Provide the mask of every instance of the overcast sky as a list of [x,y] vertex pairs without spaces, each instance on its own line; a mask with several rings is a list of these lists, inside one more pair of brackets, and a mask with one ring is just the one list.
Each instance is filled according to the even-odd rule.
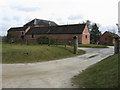
[[7,30],[11,27],[20,27],[22,26],[29,21],[36,18],[41,19],[50,20],[55,22],[59,25],[66,24],[76,24],[81,23],[84,21],[89,20],[93,22],[98,23],[100,26],[100,30],[103,32],[107,30],[116,30],[117,32],[117,28],[116,23],[118,23],[118,1],[120,0],[0,0],[0,28],[2,31],[2,33],[0,35],[5,35],[7,34]]

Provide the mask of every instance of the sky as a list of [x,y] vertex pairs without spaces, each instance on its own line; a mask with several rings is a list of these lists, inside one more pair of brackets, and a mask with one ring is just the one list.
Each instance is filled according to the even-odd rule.
[[3,35],[1,36],[7,35],[7,30],[11,28],[12,27],[21,27],[28,22],[36,18],[39,19],[41,19],[53,21],[59,25],[70,24],[76,24],[84,22],[87,20],[89,20],[92,22],[99,24],[99,29],[102,33],[106,31],[112,31],[117,32],[117,28],[116,24],[118,23],[118,4],[119,0],[0,0],[0,29],[1,31],[0,36]]

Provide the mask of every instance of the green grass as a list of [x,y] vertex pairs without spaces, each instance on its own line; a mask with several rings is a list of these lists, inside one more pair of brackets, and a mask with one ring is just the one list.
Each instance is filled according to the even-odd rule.
[[73,83],[81,88],[84,88],[82,87],[87,88],[118,88],[118,55],[114,55],[112,56],[111,56],[91,66],[85,70],[83,71],[78,75],[73,77],[72,80]]
[[[73,48],[69,46],[67,46],[67,48],[62,47],[64,46],[56,46],[58,47],[54,46],[40,45],[24,45],[16,44],[18,45],[12,44],[3,44],[2,47],[3,51],[2,52],[3,59],[2,57],[2,63],[28,63],[37,62],[46,61],[65,58],[71,57],[76,55],[73,54]],[[81,50],[79,50],[78,53],[78,55],[81,55],[85,53],[85,51]]]
[[90,44],[79,44],[78,47],[82,47],[95,48],[108,48],[107,45],[102,45]]

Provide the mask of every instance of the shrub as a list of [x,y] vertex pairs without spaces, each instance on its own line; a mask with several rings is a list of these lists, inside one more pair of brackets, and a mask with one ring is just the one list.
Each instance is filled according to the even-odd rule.
[[46,36],[39,36],[41,37],[37,38],[37,43],[40,44],[48,44],[50,39],[50,37]]

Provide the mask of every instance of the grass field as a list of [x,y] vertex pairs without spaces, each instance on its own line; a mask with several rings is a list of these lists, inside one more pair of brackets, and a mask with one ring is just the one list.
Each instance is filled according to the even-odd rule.
[[118,55],[115,55],[111,56],[99,62],[98,63],[91,66],[82,72],[78,75],[73,77],[72,80],[73,83],[81,88],[84,88],[82,87],[87,88],[118,88]]
[[[69,46],[66,47],[68,48],[64,48],[63,46],[56,46],[58,47],[54,46],[40,45],[23,45],[17,44],[19,45],[11,44],[3,44],[2,47],[2,63],[27,63],[36,62],[47,61],[52,60],[65,58],[75,56],[73,53],[73,48]],[[85,53],[85,51],[81,50],[79,50],[78,53],[78,55],[81,55]]]
[[107,45],[102,45],[90,44],[79,44],[78,47],[82,47],[95,48],[108,48]]

